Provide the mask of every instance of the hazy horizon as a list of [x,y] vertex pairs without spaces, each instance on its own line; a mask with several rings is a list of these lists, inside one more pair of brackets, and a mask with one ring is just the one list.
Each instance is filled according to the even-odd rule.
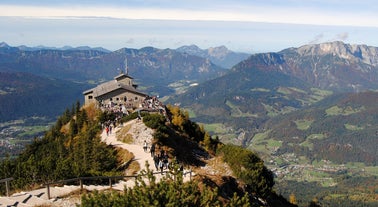
[[139,1],[135,0],[124,1],[112,0],[106,2],[98,1],[80,1],[68,0],[63,2],[53,0],[49,1],[43,0],[30,1],[20,0],[16,2],[9,0],[5,0],[0,3],[0,26],[2,30],[0,37],[0,42],[5,42],[13,46],[25,45],[31,47],[42,45],[49,47],[79,46],[102,47],[112,51],[122,48],[139,48],[150,46],[163,49],[168,48],[174,49],[184,45],[194,44],[203,49],[224,45],[231,50],[238,52],[256,53],[261,52],[276,52],[289,47],[298,47],[302,45],[334,41],[341,41],[351,44],[364,44],[372,46],[378,46],[378,40],[375,36],[378,32],[378,15],[376,11],[378,7],[372,0],[361,2],[354,0],[319,0],[301,1],[295,0],[247,1],[243,0],[231,1],[177,1],[173,2],[162,0]]

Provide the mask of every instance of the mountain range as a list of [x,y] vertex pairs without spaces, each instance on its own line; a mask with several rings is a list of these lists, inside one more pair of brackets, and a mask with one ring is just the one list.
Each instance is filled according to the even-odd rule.
[[[85,47],[78,49],[62,49],[36,48],[23,50],[24,46],[18,47],[12,47],[4,43],[0,43],[0,71],[13,72],[21,72],[52,79],[58,79],[87,84],[88,89],[92,86],[115,77],[120,71],[125,69],[126,59],[129,74],[134,77],[141,86],[140,90],[162,97],[171,96],[169,103],[180,103],[183,107],[191,109],[197,120],[206,123],[224,123],[233,130],[241,132],[246,136],[241,143],[247,143],[264,121],[275,115],[291,112],[312,104],[333,93],[346,92],[356,92],[368,90],[376,90],[378,86],[378,48],[364,45],[351,45],[340,42],[330,42],[321,44],[307,45],[297,48],[289,48],[276,53],[264,53],[254,54],[245,59],[246,54],[233,52],[222,46],[203,50],[194,45],[181,47],[176,50],[147,47],[139,49],[122,48],[113,52],[103,51]],[[236,56],[242,61],[227,70],[213,63],[209,59],[224,60]],[[182,89],[179,95],[172,96],[178,92],[178,88]],[[190,87],[194,83],[201,83],[195,87]],[[228,116],[219,116],[223,114]]]
[[316,87],[338,91],[362,91],[368,89],[376,89],[378,85],[377,79],[378,77],[378,48],[364,45],[350,45],[339,41],[313,45],[307,45],[297,48],[291,48],[283,50],[277,53],[268,53],[252,55],[249,59],[242,62],[235,67],[236,70],[240,70],[257,68],[265,70],[270,70],[287,74],[291,76],[297,77]]
[[[191,88],[185,93],[174,96],[168,101],[187,109],[195,121],[204,123],[206,129],[226,142],[242,145],[259,153],[275,172],[278,178],[278,191],[288,197],[293,194],[303,199],[310,199],[314,197],[332,200],[337,192],[340,197],[337,202],[341,206],[352,205],[348,196],[353,195],[356,202],[352,206],[365,205],[363,200],[375,193],[370,193],[369,188],[377,188],[376,184],[377,148],[378,102],[377,48],[364,45],[351,45],[340,42],[330,42],[321,44],[307,45],[297,48],[289,48],[276,53],[266,53],[254,54],[234,66],[229,72],[224,75]],[[376,203],[374,198],[368,200]]]
[[[223,128],[232,130],[227,135],[238,134],[238,142],[247,144],[265,121],[274,116],[294,111],[310,105],[334,93],[345,92],[356,92],[368,90],[376,90],[378,86],[378,61],[377,48],[364,45],[351,45],[340,42],[330,42],[321,44],[307,45],[297,48],[289,48],[276,53],[264,53],[254,54],[245,59],[246,54],[233,52],[223,46],[203,50],[194,45],[181,47],[176,50],[147,47],[139,49],[124,48],[111,52],[92,49],[71,49],[65,50],[59,49],[37,48],[25,50],[20,47],[12,47],[4,43],[0,43],[0,71],[25,73],[52,79],[64,80],[84,84],[77,88],[76,95],[85,87],[89,88],[96,84],[111,79],[124,69],[126,59],[129,74],[135,78],[142,91],[155,95],[172,97],[167,102],[180,105],[189,109],[196,120],[205,123],[225,123]],[[225,69],[211,62],[210,58],[226,59],[231,56],[238,56],[241,61],[229,70]],[[193,83],[200,83],[197,87],[190,87]],[[82,96],[76,99],[82,100]]]
[[36,48],[23,50],[24,47],[10,47],[6,43],[2,43],[0,49],[0,71],[17,72],[24,72],[33,74],[44,77],[55,78],[77,82],[83,82],[96,84],[113,78],[125,69],[125,60],[127,59],[127,65],[129,74],[135,78],[137,82],[141,82],[147,92],[158,94],[163,96],[173,92],[173,89],[169,85],[179,81],[192,81],[190,82],[202,81],[217,77],[224,73],[225,69],[212,63],[207,59],[192,55],[186,54],[170,49],[160,49],[149,47],[138,49],[123,48],[113,52],[104,52],[103,50],[89,49],[82,48],[65,50],[57,49],[42,49]]
[[[258,128],[265,119],[280,114],[284,114],[310,105],[332,94],[343,92],[357,92],[378,89],[378,83],[377,48],[363,45],[351,45],[340,42],[332,42],[314,45],[307,45],[297,48],[289,48],[276,53],[264,53],[252,55],[247,59],[234,66],[228,73],[218,78],[213,79],[190,89],[186,93],[175,96],[170,101],[192,110],[198,121],[208,123],[221,122],[227,122],[231,125],[233,130],[252,131],[249,129],[245,130],[243,126],[251,128]],[[228,116],[220,118],[221,113]]]
[[[194,121],[202,123],[209,132],[223,141],[244,146],[258,152],[278,173],[290,168],[283,177],[294,174],[296,179],[307,178],[302,182],[279,188],[283,192],[289,192],[293,187],[314,182],[324,185],[319,191],[340,190],[336,185],[350,187],[357,183],[367,183],[376,176],[377,154],[375,149],[378,145],[376,136],[378,123],[377,111],[378,93],[378,48],[365,45],[352,45],[341,42],[329,42],[325,43],[306,45],[296,48],[288,48],[278,52],[263,53],[248,55],[231,52],[222,47],[203,50],[195,46],[184,46],[177,49],[160,49],[149,47],[138,49],[123,48],[112,52],[93,49],[83,50],[76,49],[64,50],[49,49],[25,50],[19,47],[11,47],[5,44],[0,47],[0,69],[2,77],[12,79],[19,77],[28,82],[46,82],[44,91],[59,91],[70,83],[71,88],[69,93],[77,94],[80,100],[83,89],[113,78],[126,67],[126,59],[129,74],[134,77],[139,85],[139,89],[153,95],[165,96],[164,102],[180,106],[188,111]],[[27,93],[35,90],[31,86],[15,87],[20,83],[14,81],[13,85],[2,86],[0,96],[13,96],[13,102],[19,96],[16,92],[22,88]],[[72,104],[72,99],[59,99],[62,106],[54,108],[61,111]],[[9,116],[24,104],[8,104],[7,112]],[[352,167],[344,167],[351,163],[363,163],[363,171],[356,170]],[[314,164],[324,163],[319,168],[320,175],[313,175]],[[239,54],[236,64],[224,60]],[[4,98],[0,105],[6,104],[8,98]],[[49,86],[64,80],[54,88]],[[41,102],[40,107],[48,105],[48,102]],[[18,73],[17,77],[8,73]],[[41,93],[32,93],[38,97]],[[348,176],[357,176],[350,180]],[[50,100],[44,97],[40,100]],[[330,182],[324,184],[324,179]],[[215,61],[216,56],[220,62]]]

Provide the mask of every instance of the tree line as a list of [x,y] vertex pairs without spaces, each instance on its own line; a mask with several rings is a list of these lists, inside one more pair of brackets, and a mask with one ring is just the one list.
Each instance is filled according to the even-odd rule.
[[[55,124],[46,132],[43,138],[35,138],[31,144],[27,146],[23,152],[15,159],[8,157],[0,163],[0,177],[4,178],[9,177],[13,177],[12,185],[13,189],[31,189],[35,184],[83,176],[95,176],[108,174],[111,175],[120,175],[115,170],[118,163],[115,149],[101,142],[98,135],[101,130],[101,125],[98,118],[88,117],[88,112],[94,114],[94,108],[81,109],[78,101],[71,109],[67,109],[57,120]],[[101,116],[99,113],[95,116]]]
[[[274,182],[272,174],[264,165],[261,159],[251,152],[240,147],[222,144],[217,137],[213,138],[206,132],[202,126],[189,120],[188,113],[174,106],[168,106],[167,116],[156,114],[142,113],[144,123],[148,126],[155,129],[154,140],[169,150],[168,152],[182,162],[188,165],[198,165],[203,164],[198,156],[205,158],[218,155],[223,157],[224,161],[230,165],[236,176],[241,182],[246,184],[242,191],[223,197],[221,190],[217,187],[209,184],[207,177],[202,180],[183,183],[182,176],[178,176],[158,182],[150,175],[148,185],[141,179],[137,179],[134,189],[127,189],[122,193],[111,192],[107,193],[97,193],[85,195],[82,200],[82,206],[202,206],[259,206],[263,204],[256,198],[269,199],[271,203],[278,202],[284,206],[295,206],[275,194],[272,189]],[[36,139],[15,159],[7,158],[0,163],[0,178],[13,177],[12,189],[30,189],[42,183],[78,177],[108,175],[122,175],[121,171],[116,170],[119,164],[117,160],[117,150],[101,142],[99,135],[102,129],[101,122],[112,118],[111,114],[104,113],[92,107],[81,108],[79,101],[61,115],[43,138]],[[139,115],[135,113],[127,116],[124,120],[135,118]],[[0,190],[4,193],[4,189],[2,185]],[[147,170],[148,175],[152,173]]]

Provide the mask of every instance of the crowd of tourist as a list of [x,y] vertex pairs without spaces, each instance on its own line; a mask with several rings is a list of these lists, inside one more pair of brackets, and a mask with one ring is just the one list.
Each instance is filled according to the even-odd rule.
[[156,96],[151,97],[147,96],[143,101],[141,107],[143,108],[141,109],[150,110],[164,110],[165,108],[162,102],[160,102]]
[[128,115],[133,112],[137,111],[138,113],[138,120],[141,120],[141,117],[140,112],[143,111],[154,112],[158,112],[166,117],[166,112],[165,105],[161,102],[160,102],[156,96],[151,97],[147,96],[141,103],[139,108],[134,109],[134,108],[125,104],[119,103],[121,104],[117,104],[113,102],[106,104],[102,101],[100,103],[100,108],[103,112],[107,112],[113,114],[115,118],[114,120],[108,120],[104,123],[103,124],[102,128],[107,130],[107,134],[111,132],[111,128],[115,128],[116,126],[123,117]]
[[157,111],[163,114],[165,114],[165,105],[155,96],[152,97],[148,96],[138,105],[140,106],[136,108],[130,103],[118,103],[118,104],[113,102],[107,103],[100,102],[100,109],[104,112],[110,112],[116,114],[123,115],[121,116],[127,115],[131,112],[138,110],[153,111]]
[[[154,143],[152,143],[150,148],[149,152],[153,158],[154,164],[156,171],[161,171],[159,172],[163,173],[163,171],[168,169],[172,169],[174,164],[178,164],[179,165],[179,169],[182,173],[183,171],[183,165],[178,163],[177,159],[175,163],[171,162],[173,161],[169,157],[168,153],[164,150],[162,149]],[[148,143],[145,141],[144,140],[143,147],[144,150],[147,154],[148,152]]]
[[129,114],[128,109],[127,111],[128,106],[124,104],[117,104],[113,102],[108,103],[110,104],[100,104],[100,108],[103,112],[107,111],[105,112],[117,113],[121,113],[127,115]]
[[[166,109],[164,104],[158,100],[157,96],[151,97],[147,96],[140,105],[140,107],[132,110],[125,105],[121,104],[116,104],[112,102],[109,104],[101,104],[100,107],[103,112],[109,112],[115,115],[115,120],[108,120],[101,125],[106,132],[107,136],[112,133],[112,129],[116,127],[119,120],[121,120],[123,116],[128,116],[131,112],[138,111],[138,120],[142,120],[141,119],[140,111],[158,112],[166,117]],[[143,143],[143,150],[147,153],[151,153],[151,157],[153,157],[154,163],[156,170],[162,172],[167,169],[171,169],[175,163],[179,165],[179,170],[183,172],[183,165],[179,164],[177,161],[173,164],[170,160],[168,153],[164,150],[159,148],[154,142],[150,147],[148,151],[148,144],[145,140]]]

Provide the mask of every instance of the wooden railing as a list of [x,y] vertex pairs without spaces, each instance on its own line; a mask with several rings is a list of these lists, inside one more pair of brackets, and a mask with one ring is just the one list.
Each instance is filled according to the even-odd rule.
[[10,191],[9,186],[9,182],[13,180],[13,178],[4,178],[6,179],[2,179],[1,178],[0,183],[5,183],[6,187],[6,194],[8,198],[9,196],[9,189]]
[[88,180],[103,180],[107,179],[109,184],[110,189],[112,186],[112,180],[121,180],[127,178],[138,177],[136,176],[97,176],[95,177],[81,177],[63,180],[51,182],[45,184],[47,192],[47,195],[48,199],[51,199],[50,190],[50,186],[52,185],[68,183],[73,182],[78,182],[80,187],[80,190],[83,190],[83,181]]
[[[147,174],[143,174],[141,175],[121,176],[105,176],[85,177],[81,177],[63,180],[51,182],[45,184],[47,192],[47,195],[48,199],[51,199],[50,190],[50,186],[54,185],[67,183],[74,182],[78,182],[80,186],[80,190],[83,190],[83,181],[88,180],[108,180],[109,189],[110,188],[112,188],[113,180],[116,182],[119,180],[122,180],[126,178],[132,178],[136,179],[139,176],[147,176]],[[9,183],[11,181],[15,179],[11,178],[6,178],[0,180],[0,183],[5,183],[6,187],[6,194],[8,198],[9,196],[9,190],[10,192]],[[175,176],[179,174],[178,173],[174,173],[171,171],[167,171],[159,172],[161,171],[157,172],[153,172],[153,174],[169,173]],[[189,174],[189,178],[191,181],[192,177],[192,170],[185,172],[184,171],[183,175]]]
[[[83,190],[83,181],[88,180],[108,180],[109,189],[110,188],[112,188],[112,181],[116,182],[118,180],[122,180],[126,178],[132,178],[136,179],[139,176],[147,176],[147,174],[143,174],[139,175],[121,176],[105,176],[85,177],[81,177],[63,180],[52,182],[50,182],[45,184],[47,192],[47,195],[48,199],[51,199],[50,191],[50,187],[51,185],[62,184],[72,182],[79,182],[80,188],[80,190]],[[174,173],[171,171],[164,171],[162,172],[154,172],[151,174],[155,175],[153,174],[169,173],[175,176],[179,174],[178,173]],[[191,170],[184,173],[183,172],[184,177],[186,174],[189,174],[190,178],[189,176],[190,181],[192,178],[192,172]]]

